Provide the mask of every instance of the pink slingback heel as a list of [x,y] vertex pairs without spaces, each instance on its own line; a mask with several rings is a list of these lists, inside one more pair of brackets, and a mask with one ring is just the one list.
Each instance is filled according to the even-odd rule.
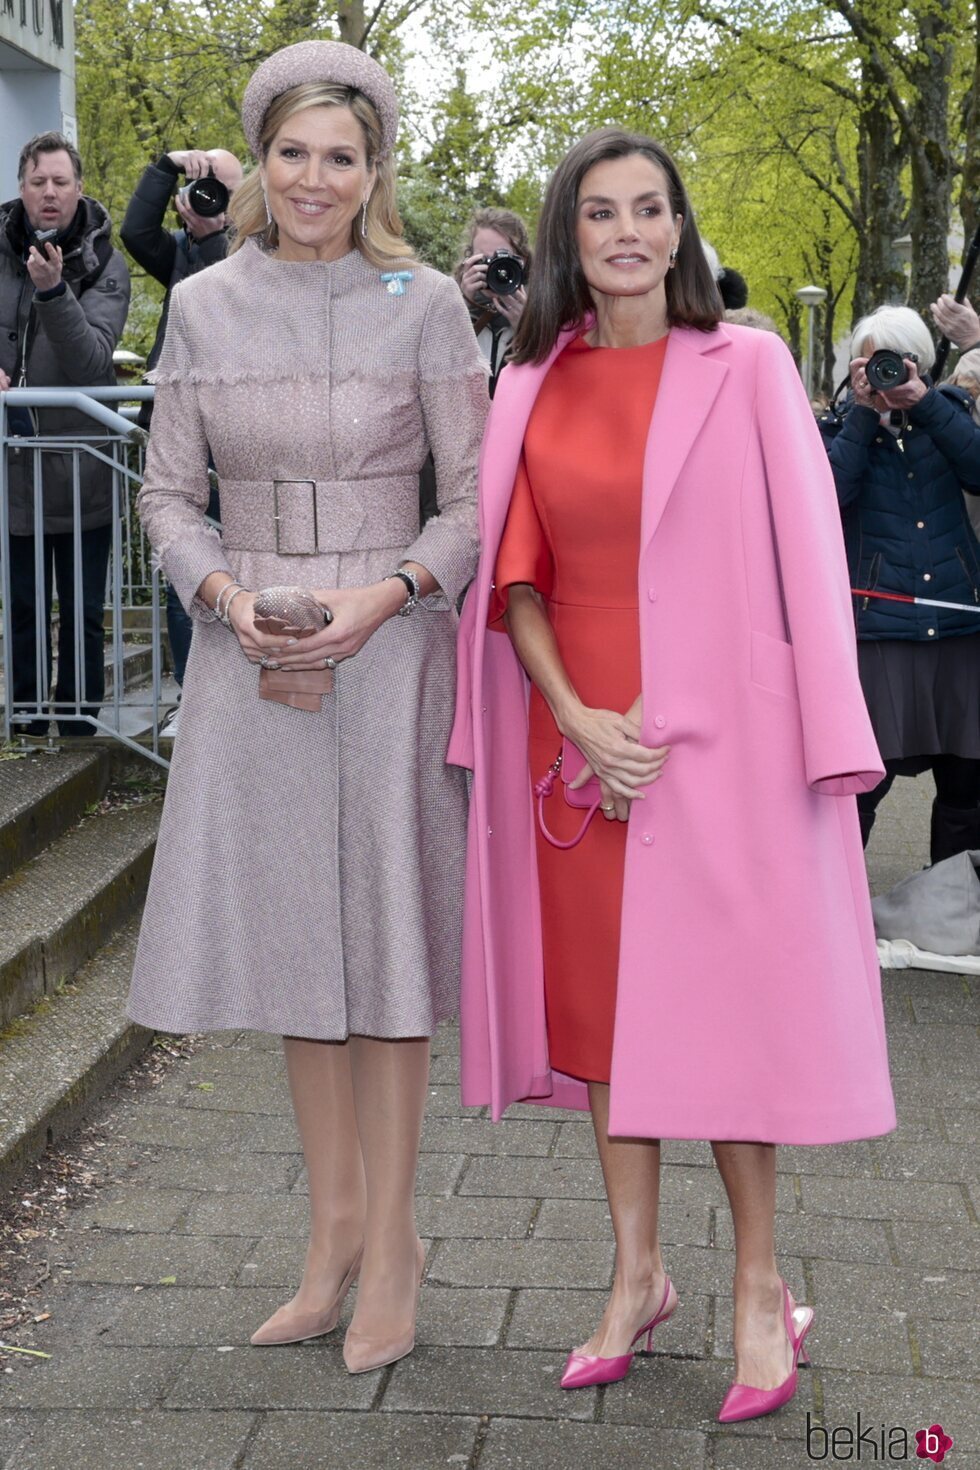
[[784,1281],[784,1318],[786,1331],[793,1353],[793,1367],[787,1378],[774,1389],[765,1390],[734,1382],[726,1394],[717,1417],[719,1422],[726,1423],[760,1417],[773,1412],[792,1399],[798,1387],[798,1362],[801,1357],[806,1364],[810,1361],[804,1346],[804,1339],[815,1321],[813,1308],[796,1306]]
[[660,1306],[654,1316],[637,1331],[633,1337],[630,1352],[612,1357],[604,1357],[573,1352],[568,1355],[560,1386],[564,1389],[575,1389],[624,1380],[630,1369],[634,1356],[633,1345],[646,1335],[646,1351],[650,1352],[653,1333],[657,1326],[668,1321],[678,1306],[678,1297],[668,1276]]

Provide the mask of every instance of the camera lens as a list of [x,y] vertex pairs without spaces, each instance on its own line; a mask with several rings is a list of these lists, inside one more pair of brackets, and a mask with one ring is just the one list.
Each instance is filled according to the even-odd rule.
[[182,193],[191,209],[201,217],[211,218],[224,212],[227,208],[231,194],[226,186],[212,174],[191,182]]
[[517,256],[505,250],[496,251],[488,260],[485,289],[494,296],[502,297],[514,294],[523,286],[525,278],[523,261]]
[[871,387],[877,391],[887,391],[906,382],[909,375],[908,368],[899,352],[889,349],[879,349],[869,359],[865,368],[866,376]]

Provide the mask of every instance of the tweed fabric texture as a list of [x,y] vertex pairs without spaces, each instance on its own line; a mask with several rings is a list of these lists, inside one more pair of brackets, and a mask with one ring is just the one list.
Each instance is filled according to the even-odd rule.
[[296,86],[316,82],[334,83],[355,88],[369,98],[377,110],[382,126],[383,145],[382,158],[391,153],[397,137],[399,110],[397,96],[390,78],[383,68],[363,51],[341,42],[311,40],[297,43],[279,50],[258,67],[247,85],[242,104],[243,131],[254,156],[259,157],[262,126],[269,106],[276,97]]
[[[173,760],[130,996],[130,1014],[141,1023],[174,1032],[243,1027],[320,1039],[427,1035],[457,1008],[466,797],[464,776],[444,760],[454,701],[454,604],[476,563],[476,464],[488,404],[485,375],[465,306],[453,281],[417,266],[402,296],[388,294],[378,272],[356,252],[332,262],[279,262],[249,242],[239,252],[175,289],[165,348],[156,373],[157,395],[140,509],[148,537],[195,623]],[[430,569],[443,590],[406,618],[390,618],[353,659],[342,661],[319,715],[259,699],[259,669],[245,658],[234,635],[194,595],[207,573],[223,568],[251,588],[287,583],[319,590],[374,582],[408,558]],[[320,519],[318,554],[285,556],[263,549],[275,479],[328,482],[336,514]],[[432,449],[441,511],[409,542],[405,535],[404,488]],[[204,525],[209,452],[221,482],[223,507],[234,505],[235,547],[226,546]],[[382,515],[386,483],[393,491],[388,533]],[[243,507],[234,502],[239,483],[250,491]],[[364,546],[361,525],[377,528]]]

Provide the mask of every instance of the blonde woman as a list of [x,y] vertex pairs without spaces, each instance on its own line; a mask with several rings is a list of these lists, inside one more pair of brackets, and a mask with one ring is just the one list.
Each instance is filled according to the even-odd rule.
[[[195,624],[177,743],[133,980],[130,1014],[145,1024],[174,1032],[246,1027],[284,1035],[289,1082],[309,1179],[311,1226],[305,1269],[297,1292],[251,1339],[257,1346],[296,1341],[332,1331],[353,1280],[361,1283],[343,1354],[351,1373],[376,1368],[411,1351],[423,1254],[414,1223],[414,1188],[431,1034],[456,1009],[465,808],[464,777],[443,763],[453,706],[455,604],[476,560],[475,486],[477,453],[487,407],[486,378],[464,304],[454,282],[416,263],[400,233],[392,158],[399,108],[389,76],[365,54],[336,42],[303,42],[278,52],[258,67],[243,98],[244,133],[259,163],[232,202],[237,236],[229,259],[176,288],[162,357],[141,511],[150,539]],[[258,630],[253,610],[257,590],[283,584],[302,587],[333,616],[310,636],[297,641]],[[260,697],[260,663],[282,680],[333,673],[333,685],[310,709]],[[431,449],[439,481],[439,514],[419,530],[418,473]],[[223,538],[205,527],[209,450],[222,486]]]

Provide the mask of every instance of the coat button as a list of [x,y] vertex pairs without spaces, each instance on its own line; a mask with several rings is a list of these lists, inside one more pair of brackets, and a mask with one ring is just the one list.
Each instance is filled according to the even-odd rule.
[[907,479],[912,480],[915,476],[915,472],[910,470],[907,474]]
[[493,828],[488,826],[487,830],[487,834],[488,838],[493,836]]
[[920,520],[916,522],[917,529],[924,529],[925,525],[924,521]]
[[930,627],[927,631],[927,635],[931,637],[935,635],[935,629]]
[[644,845],[652,845],[654,841],[653,835],[649,833],[643,833],[641,839],[641,840]]
[[926,583],[931,581],[931,574],[925,573],[923,575],[923,579]]
[[657,591],[652,587],[648,589],[648,598],[650,602],[656,602],[657,598]]
[[654,719],[654,725],[659,729],[663,729],[666,725],[666,718],[662,715],[657,715]]

